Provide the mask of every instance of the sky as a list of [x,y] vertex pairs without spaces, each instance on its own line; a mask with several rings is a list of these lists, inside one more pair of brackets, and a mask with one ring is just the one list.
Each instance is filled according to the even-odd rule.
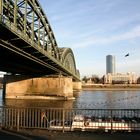
[[[106,72],[106,55],[115,55],[116,63],[116,72],[119,73],[135,72],[138,77],[140,74],[140,21],[140,0],[39,0],[42,7],[47,16],[49,22],[55,35],[56,40],[59,47],[69,47],[73,50],[75,58],[77,69],[79,69],[81,76],[85,76],[96,75],[103,76]],[[125,57],[128,52],[130,56]]]

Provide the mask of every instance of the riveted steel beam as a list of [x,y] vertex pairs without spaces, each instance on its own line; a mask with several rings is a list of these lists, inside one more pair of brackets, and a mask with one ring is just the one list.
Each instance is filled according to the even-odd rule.
[[25,4],[24,15],[24,34],[26,34],[26,30],[27,22],[27,0],[25,0]]
[[17,4],[18,0],[15,0],[14,7],[14,26],[17,27]]
[[0,0],[0,22],[2,19],[3,7],[3,0]]

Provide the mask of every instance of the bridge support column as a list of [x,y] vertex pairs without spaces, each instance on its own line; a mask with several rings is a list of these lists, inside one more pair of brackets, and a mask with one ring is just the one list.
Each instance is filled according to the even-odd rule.
[[20,81],[8,83],[6,85],[6,94],[5,98],[9,98],[24,99],[63,99],[73,99],[73,87],[72,78],[64,77],[50,78],[44,77],[40,77],[42,78],[34,78]]
[[0,22],[2,19],[2,13],[3,9],[2,11],[3,7],[3,0],[0,0]]
[[76,91],[81,91],[82,89],[82,82],[73,82],[73,90]]

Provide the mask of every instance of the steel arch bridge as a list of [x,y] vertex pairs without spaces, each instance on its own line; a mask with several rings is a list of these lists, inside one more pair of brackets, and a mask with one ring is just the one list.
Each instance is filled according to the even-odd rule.
[[72,76],[76,80],[80,80],[80,76],[79,72],[76,68],[75,60],[73,52],[70,48],[59,48],[56,41],[54,34],[46,16],[38,0],[0,0],[0,71],[10,72],[16,74],[31,74],[42,75],[61,74],[65,76]]

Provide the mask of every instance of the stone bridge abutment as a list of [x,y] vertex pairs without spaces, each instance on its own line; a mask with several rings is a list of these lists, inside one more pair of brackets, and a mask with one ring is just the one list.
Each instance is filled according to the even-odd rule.
[[73,95],[73,91],[78,90],[78,91],[81,90],[81,82],[73,82],[72,78],[70,77],[61,76],[55,77],[44,77],[32,78],[24,79],[22,75],[21,80],[15,76],[15,78],[14,80],[14,76],[9,76],[6,78],[5,76],[4,81],[4,86],[5,98],[22,99],[61,99],[74,99]]

